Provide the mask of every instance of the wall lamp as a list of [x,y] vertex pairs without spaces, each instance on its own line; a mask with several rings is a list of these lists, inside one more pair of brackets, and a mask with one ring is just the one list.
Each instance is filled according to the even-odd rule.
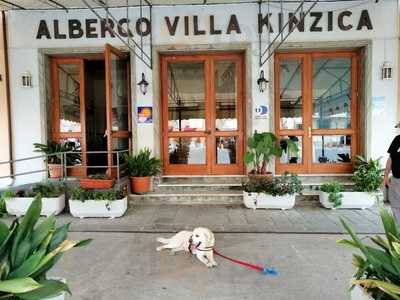
[[267,81],[264,75],[264,71],[262,70],[261,69],[260,76],[257,81],[257,83],[259,87],[259,91],[262,93],[266,90],[267,86],[268,80]]
[[143,73],[142,72],[142,77],[141,81],[136,84],[139,86],[142,93],[144,96],[147,92],[149,83],[147,82],[145,78],[145,74]]

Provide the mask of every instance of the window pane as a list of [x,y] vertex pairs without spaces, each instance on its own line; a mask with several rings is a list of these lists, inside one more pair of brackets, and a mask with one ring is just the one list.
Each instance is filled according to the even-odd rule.
[[[303,146],[303,137],[301,136],[282,136],[280,142],[281,147],[284,151],[280,159],[280,163],[283,164],[302,164],[303,160],[302,154],[303,150],[302,148]],[[297,145],[299,151],[295,151],[288,149],[287,142],[287,140],[290,140]]]
[[351,58],[322,58],[313,60],[313,128],[318,129],[336,129],[351,128]]
[[280,123],[281,129],[301,129],[303,124],[302,119],[303,100],[302,97],[302,60],[295,59],[297,60],[282,60],[280,64]]
[[229,61],[217,61],[215,64],[215,76],[216,104],[216,130],[225,131],[233,130],[237,130],[236,100],[237,98],[237,84],[236,63]]
[[81,132],[80,111],[80,74],[80,69],[79,65],[73,64],[59,64],[58,67],[59,93],[60,103],[60,132]]
[[112,130],[115,131],[124,130],[128,130],[128,116],[129,110],[128,110],[127,75],[127,63],[125,60],[121,60],[119,57],[112,53],[111,56],[111,78],[112,82],[111,86],[112,90]]
[[205,131],[205,87],[204,62],[174,62],[168,64],[168,91],[169,131]]
[[324,136],[313,136],[313,163],[342,163],[351,162],[351,135],[326,135]]
[[236,148],[237,138],[235,137],[217,137],[216,140],[216,150],[217,164],[235,164],[236,162]]
[[206,164],[206,142],[204,137],[200,137],[188,138],[169,138],[169,164]]

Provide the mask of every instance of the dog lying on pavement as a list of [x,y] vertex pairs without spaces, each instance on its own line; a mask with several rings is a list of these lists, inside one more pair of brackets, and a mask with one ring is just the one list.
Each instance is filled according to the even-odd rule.
[[157,241],[165,245],[157,247],[156,251],[160,251],[164,249],[170,249],[171,253],[174,254],[180,251],[185,251],[195,255],[202,262],[209,268],[218,266],[214,259],[213,248],[215,244],[215,240],[214,235],[210,229],[200,227],[195,229],[192,231],[181,231],[177,233],[177,234],[170,238],[158,238]]

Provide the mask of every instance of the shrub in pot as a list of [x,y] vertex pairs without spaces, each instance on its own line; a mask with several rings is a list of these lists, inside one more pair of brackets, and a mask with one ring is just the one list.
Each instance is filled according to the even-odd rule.
[[108,189],[112,188],[114,184],[114,180],[109,176],[106,174],[101,174],[100,173],[96,174],[90,175],[86,178],[84,178],[80,179],[80,187],[86,189]]
[[[372,299],[379,300],[400,299],[400,234],[399,227],[393,215],[383,208],[380,208],[380,214],[386,236],[377,235],[369,238],[371,242],[367,242],[357,236],[349,224],[343,218],[341,221],[345,229],[351,238],[350,240],[344,239],[339,240],[338,244],[357,249],[359,253],[353,255],[353,264],[357,269],[352,281],[352,286],[351,290],[352,296],[351,300],[366,299],[364,300]],[[359,290],[360,288],[363,292],[360,296]]]
[[45,160],[48,166],[49,174],[49,178],[61,178],[63,174],[62,157],[64,152],[68,152],[65,163],[69,166],[75,165],[81,163],[81,155],[78,153],[72,153],[77,150],[76,146],[74,142],[53,142],[55,141],[47,143],[49,144],[34,143],[35,152],[39,152],[48,156]]
[[75,217],[83,218],[88,217],[103,217],[114,218],[123,216],[127,209],[128,205],[127,194],[118,189],[112,189],[104,191],[88,190],[80,188],[76,188],[72,190],[69,202],[70,213]]
[[12,190],[8,189],[1,194],[1,198],[4,200],[6,210],[8,214],[18,216],[25,215],[36,196],[42,196],[42,206],[41,215],[49,216],[53,214],[57,215],[63,211],[65,207],[65,189],[64,185],[57,183],[37,183],[25,189]]
[[296,144],[290,139],[282,138],[279,142],[277,137],[272,133],[268,132],[260,133],[255,132],[253,136],[249,137],[247,144],[248,149],[247,150],[244,157],[244,161],[250,169],[249,178],[251,180],[258,180],[264,178],[272,178],[272,173],[268,171],[267,167],[273,157],[281,157],[284,151],[289,151],[292,153],[298,152],[298,148]]
[[74,247],[84,246],[90,242],[90,240],[77,241],[67,240],[67,236],[69,228],[69,224],[57,227],[55,217],[51,216],[47,218],[38,225],[38,221],[42,207],[41,197],[37,196],[29,208],[25,216],[21,219],[13,221],[9,227],[0,221],[0,299],[30,300],[55,299],[64,299],[62,295],[70,290],[63,281],[47,279],[46,273],[52,268],[65,252]]
[[140,193],[138,194],[149,192],[151,187],[151,178],[156,175],[160,173],[161,169],[161,160],[156,158],[151,155],[151,151],[146,148],[141,150],[135,155],[126,155],[125,158],[130,176],[131,184],[131,189],[132,193]]
[[281,209],[283,210],[293,208],[295,204],[295,195],[301,193],[303,188],[300,180],[297,175],[286,172],[282,175],[273,177],[274,178],[255,181],[251,181],[243,185],[244,190],[243,193],[245,206],[252,209],[260,208]]
[[368,160],[358,155],[356,158],[355,170],[352,177],[352,181],[354,182],[354,191],[345,191],[343,185],[337,182],[333,182],[325,184],[321,187],[320,201],[323,206],[327,208],[333,208],[364,209],[372,207],[376,202],[377,197],[379,193],[379,190],[383,182],[383,174],[384,170],[380,167],[379,159],[375,160],[372,159]]

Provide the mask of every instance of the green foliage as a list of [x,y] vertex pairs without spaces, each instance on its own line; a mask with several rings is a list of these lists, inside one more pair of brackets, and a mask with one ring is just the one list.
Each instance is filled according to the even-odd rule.
[[338,182],[329,182],[331,183],[326,183],[321,186],[321,191],[325,192],[329,194],[328,198],[335,208],[340,206],[342,203],[343,194],[342,193],[344,189],[342,184]]
[[25,216],[20,220],[16,220],[9,226],[0,221],[0,299],[27,300],[39,300],[56,296],[62,292],[69,292],[68,286],[61,282],[54,280],[46,280],[46,273],[51,269],[64,253],[74,247],[78,247],[88,244],[91,240],[79,241],[75,241],[67,240],[67,236],[69,224],[57,228],[54,215],[47,218],[39,224],[38,223],[42,206],[41,196],[37,196],[32,203]]
[[125,155],[124,159],[127,163],[127,165],[130,176],[135,177],[140,177],[155,176],[161,172],[161,164],[162,166],[161,160],[154,157],[152,157],[150,149],[146,148],[141,150],[135,155]]
[[106,180],[113,179],[110,176],[104,173],[98,173],[90,175],[89,174],[88,178],[93,179]]
[[259,133],[255,132],[252,137],[249,137],[247,145],[248,149],[245,154],[244,159],[245,163],[252,169],[251,173],[256,174],[267,174],[267,166],[273,156],[282,157],[283,149],[281,145],[283,142],[285,145],[286,151],[293,153],[297,153],[298,149],[297,145],[290,139],[281,139],[279,143],[277,138],[274,134],[269,132]]
[[71,192],[71,199],[76,200],[84,201],[89,200],[99,200],[113,201],[122,199],[126,196],[123,191],[122,191],[118,189],[111,189],[103,191],[89,190],[83,189],[78,187],[78,188],[73,189]]
[[58,197],[64,193],[65,193],[65,187],[63,184],[49,183],[38,183],[24,189],[15,190],[9,189],[5,190],[1,195],[1,198],[5,200],[15,197],[34,197],[40,195],[45,198],[51,198]]
[[362,286],[365,291],[371,295],[373,299],[387,300],[392,299],[400,299],[400,233],[398,225],[395,220],[394,216],[386,210],[382,208],[380,214],[385,232],[385,238],[378,235],[370,238],[373,243],[364,243],[354,232],[347,222],[343,218],[341,221],[344,227],[351,237],[351,240],[342,239],[338,241],[338,244],[355,248],[360,251],[362,255],[356,254],[353,255],[353,265],[358,269],[354,277],[355,279],[353,283]]
[[67,152],[66,158],[67,162],[66,162],[69,166],[81,163],[81,153],[73,153],[78,151],[75,142],[62,142],[58,143],[53,141],[48,143],[49,144],[34,143],[35,152],[39,152],[44,154],[49,155],[46,160],[48,164],[61,164],[62,158],[62,153]]
[[268,179],[253,181],[246,183],[243,187],[246,192],[253,193],[264,193],[269,194],[275,196],[281,196],[289,194],[291,195],[297,193],[301,193],[303,189],[301,182],[297,175],[286,172],[284,174],[278,177],[273,177],[272,179]]
[[357,155],[356,160],[355,171],[352,178],[355,184],[355,190],[363,192],[371,192],[369,193],[375,192],[382,186],[383,180],[384,169],[381,168],[380,163],[380,158],[376,160],[371,159],[369,160]]

